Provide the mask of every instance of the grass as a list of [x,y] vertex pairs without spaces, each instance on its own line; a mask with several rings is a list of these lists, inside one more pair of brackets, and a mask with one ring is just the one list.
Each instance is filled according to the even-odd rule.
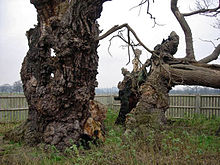
[[51,165],[61,164],[68,165],[109,165],[129,165],[162,164],[220,164],[220,137],[215,136],[215,132],[220,124],[220,118],[215,118],[209,120],[201,116],[197,116],[192,119],[181,119],[170,122],[171,124],[162,130],[153,130],[149,131],[148,135],[142,135],[144,134],[133,136],[134,135],[124,136],[124,127],[115,126],[114,122],[117,116],[117,112],[113,110],[108,110],[107,119],[105,120],[106,130],[106,141],[98,146],[91,144],[91,149],[86,150],[81,147],[77,148],[74,144],[66,150],[64,154],[58,152],[55,147],[51,146],[49,150],[46,153],[40,146],[36,147],[28,147],[21,144],[8,141],[3,142],[1,139],[6,132],[16,126],[17,124],[0,124],[0,165],[11,164],[16,164]]

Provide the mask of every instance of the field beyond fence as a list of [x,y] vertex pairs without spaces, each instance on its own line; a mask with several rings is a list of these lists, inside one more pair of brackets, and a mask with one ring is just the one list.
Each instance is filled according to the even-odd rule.
[[[220,95],[173,95],[173,94],[169,96],[169,108],[166,113],[167,118],[181,118],[188,117],[190,118],[197,114],[200,114],[206,116],[207,118],[220,117]],[[21,121],[27,119],[28,113],[28,105],[26,101],[26,99],[23,95],[15,96],[9,95],[11,96],[0,96],[0,122],[12,122]],[[114,100],[114,95],[98,95],[94,98],[105,105],[109,108],[117,110],[121,109],[120,108],[120,102]]]

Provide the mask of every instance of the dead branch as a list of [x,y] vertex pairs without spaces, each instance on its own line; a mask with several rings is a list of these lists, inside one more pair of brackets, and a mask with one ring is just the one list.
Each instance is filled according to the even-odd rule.
[[218,65],[213,65],[197,63],[194,62],[186,65],[184,64],[164,65],[170,72],[173,79],[174,80],[177,82],[184,82],[181,84],[175,84],[176,85],[182,85],[182,84],[187,85],[198,85],[211,87],[216,88],[220,88],[220,78],[219,73],[220,75],[220,69]]
[[138,5],[131,8],[130,10],[131,10],[138,7],[143,7],[141,6],[147,2],[149,2],[149,0],[141,0],[141,1]]
[[188,13],[183,13],[183,16],[191,16],[197,14],[211,14],[211,16],[215,16],[220,13],[220,6],[212,9],[205,9],[205,8],[195,11]]
[[214,28],[219,29],[220,29],[220,19],[217,18],[215,24],[213,26]]
[[200,39],[201,41],[211,43],[214,47],[215,48],[216,47],[214,42],[210,40],[206,40]]
[[126,23],[119,26],[120,25],[117,25],[113,26],[112,28],[102,35],[97,38],[97,40],[101,40],[105,38],[116,31],[125,27],[126,29],[127,27],[128,31],[130,31],[136,39],[140,45],[144,47],[144,49],[145,49],[152,54],[154,52],[151,50],[146,46],[143,43],[139,38],[134,30]]
[[[109,41],[110,43],[108,49],[109,54],[112,56],[110,52],[111,43],[113,39],[117,37],[121,39],[121,40],[127,44],[128,45],[124,46],[128,48],[128,54],[129,60],[127,64],[126,64],[127,66],[130,62],[131,61],[130,48],[131,47],[133,52],[136,58],[135,50],[134,47],[138,46],[142,46],[138,43],[139,44],[135,44],[130,38],[130,32],[128,29],[128,35],[127,33],[128,37],[128,41],[124,38],[122,33],[121,32],[120,30],[118,33],[118,34],[113,36]],[[142,62],[138,59],[141,64],[143,65]]]
[[[155,27],[155,25],[162,26],[164,25],[162,25],[157,23],[156,21],[156,17],[154,17],[152,13],[150,11],[150,0],[141,0],[141,1],[138,5],[131,8],[130,10],[131,10],[138,7],[140,8],[139,11],[139,16],[143,5],[146,4],[147,4],[147,15],[149,15],[152,20],[153,18],[154,23],[153,27]],[[154,3],[154,0],[151,1]]]
[[129,60],[127,64],[127,66],[130,62],[130,44],[133,50],[134,50],[132,45],[131,45],[130,32],[127,28],[127,32],[128,42],[128,50]]
[[156,22],[156,18],[154,17],[153,16],[150,12],[149,9],[150,11],[150,4],[149,0],[145,2],[147,2],[147,14],[151,16],[149,17],[154,20],[154,24],[153,26],[154,28],[157,23]]
[[211,54],[208,56],[198,61],[199,62],[204,63],[208,63],[212,61],[217,59],[219,57],[220,53],[220,44],[219,44],[212,53],[213,54]]
[[112,42],[111,42],[113,38],[117,37],[115,36],[111,37],[111,39],[109,41],[108,52],[110,56],[112,56],[110,50],[110,49]]
[[192,34],[191,30],[182,13],[181,14],[177,6],[177,1],[179,0],[171,0],[171,9],[173,13],[178,21],[185,35],[186,49],[186,57],[184,57],[192,60],[195,60],[194,51],[193,45]]

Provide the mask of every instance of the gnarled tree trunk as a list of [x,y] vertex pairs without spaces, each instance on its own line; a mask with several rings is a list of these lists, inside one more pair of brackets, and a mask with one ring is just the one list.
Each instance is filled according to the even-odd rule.
[[[98,59],[97,51],[99,30],[96,19],[100,17],[103,3],[108,0],[30,0],[37,10],[38,14],[38,24],[27,32],[29,50],[22,65],[21,74],[22,81],[24,85],[24,91],[29,107],[29,113],[28,120],[18,129],[9,133],[7,137],[16,140],[22,140],[30,144],[44,143],[56,146],[59,150],[63,150],[67,147],[74,143],[78,142],[80,138],[87,136],[92,139],[92,136],[102,136],[100,125],[104,117],[104,108],[98,104],[93,102],[89,104],[90,100],[94,100],[94,92],[97,85],[96,77],[97,73]],[[99,112],[96,112],[99,117],[94,119],[92,114],[91,107],[96,107]],[[51,53],[55,51],[55,56]]]
[[150,65],[151,67],[145,82],[139,89],[140,97],[137,104],[135,108],[134,107],[128,115],[127,113],[126,124],[127,132],[134,131],[141,131],[145,133],[150,128],[155,128],[157,129],[162,126],[166,123],[165,113],[169,106],[168,97],[169,90],[176,85],[198,85],[211,87],[216,88],[220,88],[220,65],[211,65],[195,61],[190,58],[177,59],[172,56],[176,53],[179,40],[178,35],[174,32],[172,32],[167,40],[163,41],[161,45],[156,46],[153,54],[150,60]]

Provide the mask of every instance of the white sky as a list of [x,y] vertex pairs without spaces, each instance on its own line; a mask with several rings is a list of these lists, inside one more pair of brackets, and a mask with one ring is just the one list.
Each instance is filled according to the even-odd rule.
[[[170,0],[155,0],[155,3],[151,7],[152,14],[157,17],[157,22],[165,25],[152,28],[153,22],[146,13],[146,6],[142,6],[142,11],[140,16],[138,15],[139,11],[138,8],[131,10],[130,9],[138,4],[141,0],[114,0],[111,2],[105,2],[101,18],[98,21],[100,25],[100,29],[106,31],[113,26],[117,24],[129,23],[130,26],[134,29],[141,40],[151,49],[152,49],[164,39],[166,39],[171,31],[176,31],[181,39],[178,52],[174,57],[181,57],[185,56],[185,46],[183,33],[178,23],[170,10]],[[11,84],[20,79],[20,70],[23,59],[25,56],[28,49],[27,38],[26,40],[25,32],[37,23],[36,12],[34,6],[30,4],[28,0],[0,0],[0,78],[0,85],[8,83]],[[117,86],[118,82],[122,80],[121,70],[122,66],[132,70],[132,64],[126,65],[128,61],[127,49],[122,49],[120,46],[125,44],[118,39],[114,39],[110,50],[112,55],[111,57],[108,52],[109,39],[112,37],[108,37],[100,42],[100,47],[98,48],[99,60],[99,66],[97,79],[99,83],[99,87],[108,87]],[[214,23],[214,19],[207,18],[202,16],[194,16],[187,19],[192,28],[195,52],[197,59],[199,59],[211,53],[214,48],[210,43],[203,42],[199,39],[212,40],[220,36],[219,30],[215,29],[210,26]],[[189,11],[189,7],[193,8],[192,0],[179,0],[179,6],[181,11]],[[144,50],[141,59],[143,63],[151,55]],[[219,59],[214,63],[220,63]]]

